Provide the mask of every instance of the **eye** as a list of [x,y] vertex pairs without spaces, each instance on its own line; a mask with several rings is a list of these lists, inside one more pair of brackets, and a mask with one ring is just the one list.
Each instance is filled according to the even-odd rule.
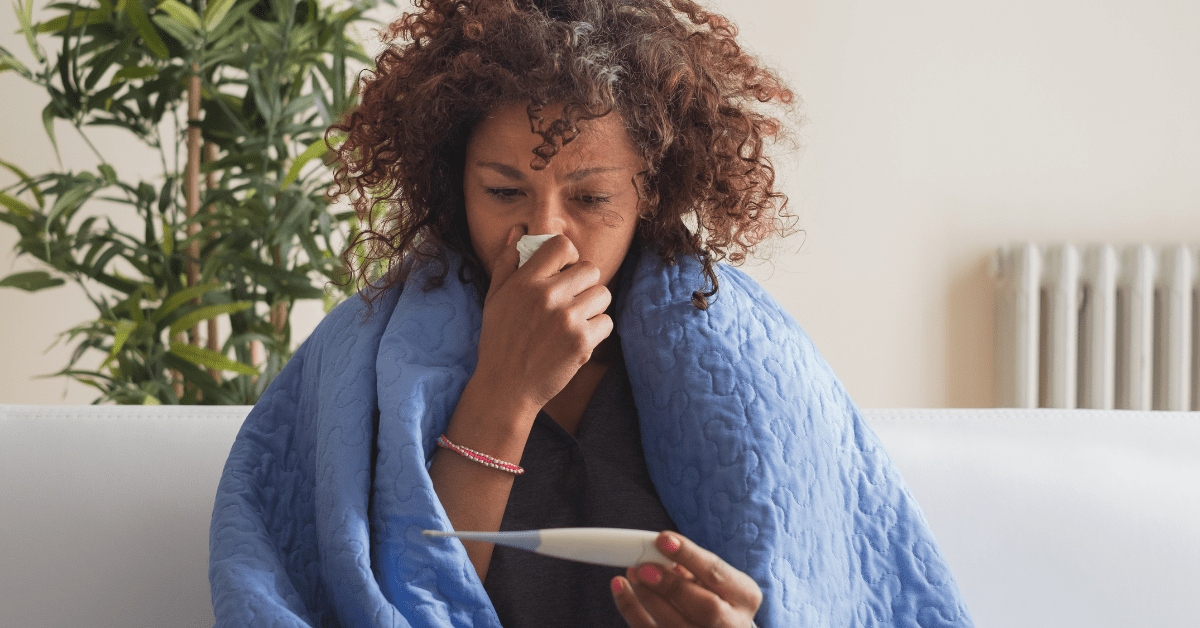
[[521,194],[521,190],[518,188],[504,188],[488,187],[484,189],[486,194],[494,197],[503,202],[507,202],[514,199]]
[[608,196],[589,194],[580,194],[575,198],[579,201],[588,205],[597,205],[610,202],[612,198]]

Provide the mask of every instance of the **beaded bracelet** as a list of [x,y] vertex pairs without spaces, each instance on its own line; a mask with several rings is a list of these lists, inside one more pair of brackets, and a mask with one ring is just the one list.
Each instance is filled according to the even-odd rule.
[[517,475],[523,474],[525,469],[515,464],[503,461],[488,455],[453,443],[443,434],[438,438],[437,442],[439,446],[453,451],[469,459],[486,466]]

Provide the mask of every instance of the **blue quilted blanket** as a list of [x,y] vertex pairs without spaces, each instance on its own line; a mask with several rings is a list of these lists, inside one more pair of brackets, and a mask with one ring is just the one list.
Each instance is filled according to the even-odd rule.
[[[654,485],[681,532],[755,578],[765,595],[756,621],[763,627],[842,626],[973,626],[957,587],[912,496],[849,396],[796,322],[760,287],[736,269],[721,267],[721,295],[706,312],[691,306],[691,291],[701,283],[698,264],[662,265],[654,254],[631,255],[624,268],[616,320],[639,414],[645,455]],[[453,267],[442,288],[395,290],[380,298],[368,319],[363,302],[354,298],[330,313],[268,389],[238,434],[219,486],[210,535],[212,596],[218,626],[500,626],[485,591],[460,543],[429,542],[421,529],[452,529],[427,476],[428,461],[475,364],[481,312],[473,289],[456,281]],[[423,286],[424,271],[418,267],[408,281]]]

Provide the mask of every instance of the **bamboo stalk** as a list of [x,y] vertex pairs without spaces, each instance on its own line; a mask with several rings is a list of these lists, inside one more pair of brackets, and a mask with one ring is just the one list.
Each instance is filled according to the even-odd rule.
[[[187,159],[184,182],[185,194],[185,215],[189,221],[186,230],[188,240],[185,263],[186,285],[193,288],[199,281],[199,244],[196,238],[200,226],[192,220],[199,212],[200,203],[199,177],[202,142],[201,132],[198,125],[200,121],[200,89],[199,64],[192,64],[192,73],[188,86],[188,127],[186,132],[187,152]],[[188,343],[199,347],[199,324],[187,331]],[[175,389],[178,396],[182,399],[185,389],[181,373],[176,373]],[[198,298],[192,301],[199,305]]]
[[[288,313],[288,302],[281,301],[276,303],[271,307],[270,316],[270,321],[277,336],[281,335],[286,324]],[[273,250],[273,263],[276,268],[283,268],[280,246],[276,245]]]
[[[277,337],[282,335],[288,316],[288,303],[280,301],[271,306],[269,317],[270,323]],[[277,244],[271,249],[273,265],[277,268],[283,268],[283,263],[281,249],[280,245]],[[276,218],[281,220],[279,205],[280,195],[277,191],[275,195],[276,205]],[[291,136],[286,133],[283,137],[283,144],[285,148],[291,145]]]
[[[187,227],[188,245],[185,265],[188,287],[195,286],[199,281],[199,263],[200,247],[196,237],[200,229],[199,224],[193,220],[200,211],[200,167],[203,142],[199,125],[200,121],[201,87],[198,64],[192,64],[193,74],[190,79],[188,89],[187,161],[185,175],[186,215],[190,222]],[[199,345],[199,326],[198,325],[189,332],[191,344]],[[199,304],[199,298],[195,302]]]
[[[207,321],[207,349],[214,352],[220,352],[221,344],[219,338],[218,322],[216,317]],[[213,163],[217,158],[217,145],[207,141],[204,145],[204,161]],[[205,176],[206,189],[210,191],[216,189],[217,185],[215,173],[211,171]],[[217,369],[209,368],[209,373],[215,380],[220,381],[220,373]],[[210,204],[204,209],[208,213],[213,213],[214,207]],[[216,237],[216,233],[210,233],[209,237],[210,241]]]
[[[282,334],[288,315],[288,304],[285,302],[279,302],[274,305],[271,310],[271,322],[277,336]],[[276,268],[283,268],[283,263],[280,245],[276,244],[273,250],[273,261]],[[290,134],[284,134],[283,139],[285,150],[292,145],[292,139]],[[279,205],[280,195],[277,191],[276,196],[276,216],[278,220],[282,220]]]

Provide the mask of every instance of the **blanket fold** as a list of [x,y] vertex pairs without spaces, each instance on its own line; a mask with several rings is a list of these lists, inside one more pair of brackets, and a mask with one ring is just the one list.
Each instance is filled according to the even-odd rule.
[[[616,320],[638,411],[647,465],[662,501],[682,533],[752,576],[764,590],[764,601],[757,618],[759,626],[972,626],[956,585],[912,496],[840,383],[795,321],[757,284],[735,269],[720,267],[721,294],[706,312],[692,307],[691,292],[700,282],[699,265],[688,260],[666,267],[649,250],[627,260]],[[254,407],[235,442],[218,490],[210,537],[210,579],[217,626],[500,626],[494,610],[460,543],[430,542],[421,529],[452,529],[427,474],[429,460],[474,366],[482,314],[473,288],[456,281],[453,263],[444,286],[430,291],[413,288],[381,295],[370,318],[359,298],[343,303],[321,323]],[[429,269],[417,267],[408,284],[421,287]]]

